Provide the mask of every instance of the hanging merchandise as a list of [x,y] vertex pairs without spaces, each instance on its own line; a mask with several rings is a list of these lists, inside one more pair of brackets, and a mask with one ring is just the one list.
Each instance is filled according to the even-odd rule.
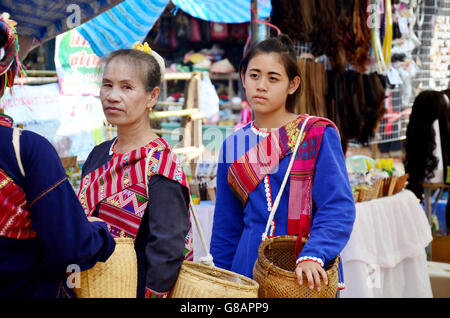
[[212,22],[210,24],[210,28],[211,40],[216,41],[221,41],[227,38],[228,36],[228,25],[224,23],[220,23]]
[[370,27],[371,41],[374,58],[375,65],[377,72],[382,73],[387,70],[384,58],[383,51],[380,40],[380,16],[383,11],[384,6],[383,5],[383,0],[370,0],[369,9],[371,20],[368,21],[371,23]]
[[303,92],[299,97],[294,111],[298,114],[306,113],[311,115],[325,117],[327,116],[326,112],[325,99],[326,90],[325,79],[326,78],[324,62],[309,58],[298,59],[298,64],[302,74],[304,74],[304,78],[302,80],[302,90]]
[[180,43],[188,42],[190,40],[191,30],[190,31],[191,26],[189,22],[190,22],[190,18],[185,14],[181,13],[183,12],[178,12],[175,17],[175,32],[177,41]]
[[248,27],[249,27],[248,23],[235,23],[230,25],[230,36],[235,39],[239,39],[246,38],[248,35]]
[[386,0],[385,5],[385,30],[383,42],[383,56],[387,67],[391,66],[390,65],[391,59],[392,37],[393,39],[393,26],[392,11],[391,0]]
[[367,9],[366,2],[361,0],[355,0],[354,2],[352,24],[352,35],[353,39],[354,51],[347,52],[349,55],[349,63],[359,72],[365,72],[369,63],[370,59],[369,53],[370,49],[370,33],[369,28],[367,24]]
[[191,42],[197,42],[201,41],[202,36],[201,35],[201,27],[199,19],[191,18]]

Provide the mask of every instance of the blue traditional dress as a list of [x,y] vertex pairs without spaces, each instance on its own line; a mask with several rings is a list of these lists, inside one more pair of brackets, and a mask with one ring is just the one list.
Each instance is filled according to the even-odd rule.
[[[258,255],[258,250],[272,206],[280,188],[291,157],[293,147],[301,125],[307,116],[302,114],[295,120],[269,134],[258,130],[252,122],[226,139],[222,146],[219,160],[217,176],[217,194],[210,250],[216,265],[251,278],[253,267]],[[308,241],[298,254],[297,263],[308,260],[317,262],[323,267],[330,263],[344,248],[350,236],[355,216],[355,207],[339,136],[334,124],[326,119],[315,117],[305,127],[305,138],[298,150],[295,162],[299,164],[298,169],[292,170],[270,228],[269,237],[284,235],[299,235],[308,237]],[[339,289],[344,287],[341,263],[339,269]],[[311,167],[301,166],[306,161],[311,161]]]
[[41,297],[75,297],[74,293],[67,285],[67,275],[73,272],[67,267],[72,264],[77,265],[81,271],[92,267],[99,261],[106,261],[114,250],[115,244],[113,237],[109,234],[106,225],[102,222],[89,222],[75,194],[55,149],[46,139],[30,131],[23,131],[18,139],[17,149],[13,145],[12,119],[0,114],[0,289],[0,298],[9,297],[24,297],[28,298]]

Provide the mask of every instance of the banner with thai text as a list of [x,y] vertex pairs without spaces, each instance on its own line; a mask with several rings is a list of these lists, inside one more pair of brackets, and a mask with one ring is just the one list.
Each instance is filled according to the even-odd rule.
[[56,37],[55,46],[55,66],[62,95],[89,95],[98,96],[101,83],[101,59],[93,51],[90,45],[80,34],[75,28],[69,31]]

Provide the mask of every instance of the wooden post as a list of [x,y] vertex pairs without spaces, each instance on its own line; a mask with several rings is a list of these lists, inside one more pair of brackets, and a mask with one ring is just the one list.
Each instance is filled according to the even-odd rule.
[[259,23],[255,22],[258,18],[257,13],[258,6],[257,4],[257,0],[251,0],[251,13],[250,11],[251,17],[251,43],[252,45],[258,41],[258,24]]
[[[190,117],[183,117],[181,124],[181,129],[185,129],[182,137],[183,139],[183,147],[185,148],[195,146],[202,146],[202,140],[201,131],[202,127],[201,120],[192,121]],[[185,101],[183,107],[183,109],[189,110],[187,109],[199,108],[199,84],[201,73],[194,72],[187,84],[185,88]],[[192,175],[195,175],[196,165],[192,160],[190,163]]]

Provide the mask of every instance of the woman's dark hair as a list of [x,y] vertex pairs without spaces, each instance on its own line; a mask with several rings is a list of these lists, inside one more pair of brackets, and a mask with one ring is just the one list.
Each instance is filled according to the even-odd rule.
[[407,188],[411,190],[419,199],[422,199],[423,191],[422,183],[427,179],[434,177],[434,171],[438,164],[438,158],[433,154],[437,145],[435,141],[436,134],[433,128],[433,122],[438,119],[439,121],[439,132],[441,139],[441,145],[444,168],[448,163],[449,147],[449,123],[450,107],[448,99],[442,92],[428,90],[422,92],[415,98],[412,109],[407,128],[405,146],[405,158],[404,160],[405,170],[409,175]]
[[286,104],[286,109],[291,112],[294,111],[297,99],[300,93],[302,86],[302,78],[300,69],[297,62],[296,53],[292,46],[292,42],[287,35],[281,34],[281,35],[267,39],[257,43],[248,50],[241,62],[239,66],[239,74],[245,74],[250,60],[257,55],[262,54],[277,53],[279,54],[289,79],[291,82],[296,76],[300,76],[300,86],[295,92],[287,97]]
[[113,52],[105,59],[103,63],[105,68],[113,59],[120,58],[127,61],[129,63],[130,67],[134,67],[136,71],[136,74],[140,74],[142,81],[147,92],[151,92],[155,87],[159,87],[161,84],[161,72],[159,64],[153,56],[145,52],[133,49],[121,49]]

